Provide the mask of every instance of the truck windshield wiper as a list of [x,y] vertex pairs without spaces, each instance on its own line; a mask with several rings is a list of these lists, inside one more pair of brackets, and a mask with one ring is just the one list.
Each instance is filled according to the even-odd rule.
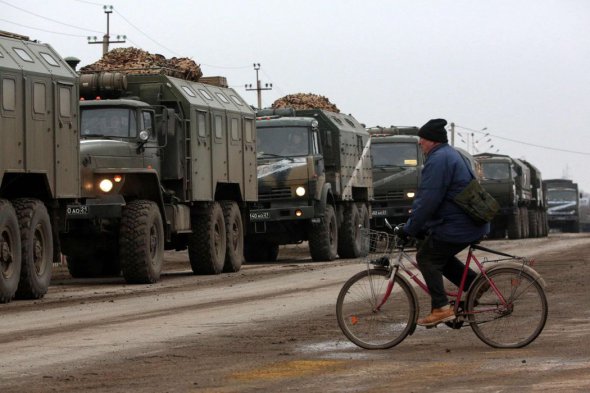
[[291,157],[282,155],[271,153],[261,153],[259,156],[259,158],[264,157],[269,157],[284,158],[289,160],[293,162],[295,160]]

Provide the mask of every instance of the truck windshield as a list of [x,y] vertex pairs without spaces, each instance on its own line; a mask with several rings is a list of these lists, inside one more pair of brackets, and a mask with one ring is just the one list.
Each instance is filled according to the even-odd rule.
[[510,179],[510,166],[508,163],[488,162],[483,162],[481,166],[483,174],[483,178],[489,180],[505,180]]
[[577,192],[573,189],[548,189],[547,196],[548,200],[552,202],[567,201],[576,201],[577,197]]
[[418,165],[418,146],[414,143],[373,143],[371,146],[371,152],[373,164],[374,167],[394,166],[407,167],[413,167]]
[[259,127],[257,130],[257,157],[272,156],[283,156],[287,157],[296,156],[304,156],[309,155],[309,136],[310,132],[307,127]]
[[136,137],[137,133],[137,125],[134,111],[126,108],[81,108],[81,136],[101,136],[121,138]]

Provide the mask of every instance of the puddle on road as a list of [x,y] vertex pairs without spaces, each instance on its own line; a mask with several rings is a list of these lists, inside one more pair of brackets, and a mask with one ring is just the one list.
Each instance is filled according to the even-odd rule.
[[335,359],[345,359],[349,360],[354,359],[360,360],[369,358],[368,357],[367,351],[360,348],[351,342],[345,341],[326,341],[322,342],[297,346],[296,352],[307,354],[321,354],[324,358]]

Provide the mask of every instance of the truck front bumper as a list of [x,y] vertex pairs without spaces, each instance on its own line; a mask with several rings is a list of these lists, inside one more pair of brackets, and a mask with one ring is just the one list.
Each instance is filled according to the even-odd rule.
[[119,195],[116,195],[108,198],[87,199],[84,204],[76,204],[68,205],[66,211],[66,220],[94,219],[95,218],[120,218],[122,213],[122,208],[126,203],[123,197]]
[[315,210],[314,206],[306,206],[285,207],[250,210],[249,217],[251,222],[264,222],[277,221],[300,220],[312,220],[315,216]]

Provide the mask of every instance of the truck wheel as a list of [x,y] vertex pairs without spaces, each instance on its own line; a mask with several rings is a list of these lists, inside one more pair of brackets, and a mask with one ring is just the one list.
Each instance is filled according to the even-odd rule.
[[529,219],[528,217],[529,213],[527,207],[521,207],[521,212],[520,210],[521,216],[521,234],[522,238],[528,238],[529,236]]
[[5,303],[10,301],[14,296],[18,287],[21,268],[21,247],[19,226],[15,210],[7,200],[0,199],[0,303]]
[[194,215],[192,221],[193,231],[189,238],[188,248],[189,252],[189,257],[192,269],[195,274],[218,274],[222,272],[225,264],[226,244],[226,232],[223,211],[219,204],[216,201],[208,206],[204,214]]
[[[366,229],[370,229],[370,220],[369,211],[367,205],[363,203],[359,206],[360,216],[360,222],[362,226],[362,228]],[[359,256],[363,257],[367,255],[370,247],[361,247],[361,252]]]
[[351,204],[345,207],[343,221],[341,224],[338,236],[338,253],[341,258],[356,258],[360,256],[361,250],[361,234],[360,227],[361,223],[359,210],[355,204]]
[[309,239],[308,243],[311,256],[314,261],[328,261],[336,259],[338,248],[338,234],[336,217],[333,206],[327,203],[324,212],[324,218],[320,224],[316,224],[310,223]]
[[119,253],[122,272],[127,283],[153,283],[159,280],[163,263],[164,243],[164,236],[162,220],[159,209],[156,203],[146,200],[137,200],[128,203],[123,209],[120,227],[119,240]]
[[516,212],[508,216],[508,226],[507,230],[509,239],[517,239],[521,238],[521,226],[520,209],[517,209]]
[[224,221],[226,232],[226,250],[225,261],[223,271],[226,272],[236,272],[240,270],[244,256],[244,231],[240,209],[236,203],[232,201],[226,201],[222,203],[222,208],[224,216]]
[[15,297],[22,299],[38,299],[46,294],[51,280],[53,252],[53,242],[50,218],[44,205],[39,199],[17,199],[13,203],[19,221],[21,242],[21,258],[22,262],[19,285]]
[[538,213],[536,210],[532,210],[528,212],[528,222],[529,234],[530,238],[539,237],[538,226]]

